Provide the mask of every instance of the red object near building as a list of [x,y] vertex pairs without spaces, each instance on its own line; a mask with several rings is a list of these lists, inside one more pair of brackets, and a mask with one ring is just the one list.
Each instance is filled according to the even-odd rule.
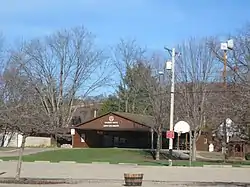
[[167,131],[166,133],[166,137],[169,139],[174,139],[174,131]]

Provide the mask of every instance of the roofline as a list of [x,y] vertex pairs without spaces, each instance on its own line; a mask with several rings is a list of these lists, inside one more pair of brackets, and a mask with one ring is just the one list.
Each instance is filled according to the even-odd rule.
[[78,127],[85,124],[100,118],[106,115],[113,113],[114,112],[109,112],[107,113],[102,115],[89,120],[74,126],[72,127]]
[[70,127],[72,128],[76,128],[80,126],[93,121],[107,115],[112,114],[125,119],[131,121],[132,121],[138,124],[148,128],[153,128],[151,127],[146,125],[135,121],[123,116],[118,114],[115,112],[109,112],[107,113],[102,115],[87,121],[83,123],[81,123],[75,126]]
[[[118,131],[116,132],[120,131],[135,132],[148,132],[148,128],[147,130],[145,129],[137,129],[139,128],[133,129],[127,129],[123,128],[121,129],[109,129],[108,131]],[[107,131],[105,130],[101,129],[89,128],[83,128],[85,129],[79,128],[74,128],[77,130],[87,130],[92,131],[90,130],[95,131]]]
[[[151,127],[146,125],[135,121],[121,115],[117,114],[115,113],[117,112],[111,112],[114,114],[120,117],[128,120],[131,121],[135,122],[140,125],[150,128],[153,128]],[[137,115],[141,115],[139,114],[134,114]]]

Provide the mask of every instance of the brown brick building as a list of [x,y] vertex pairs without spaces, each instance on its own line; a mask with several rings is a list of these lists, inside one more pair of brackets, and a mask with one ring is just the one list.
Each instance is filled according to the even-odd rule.
[[[144,115],[133,114],[121,112],[112,112],[107,114],[97,117],[85,122],[78,125],[74,127],[75,135],[72,136],[72,143],[74,148],[84,148],[88,147],[93,148],[110,147],[133,148],[143,148],[145,149],[156,148],[156,134],[152,132],[155,125],[155,121],[153,117]],[[208,149],[209,142],[211,139],[211,135],[208,133],[203,133],[200,137],[197,142],[197,150],[207,151]],[[166,139],[165,132],[163,132],[163,148],[168,149],[168,142]],[[176,148],[177,141],[175,137],[174,142]]]

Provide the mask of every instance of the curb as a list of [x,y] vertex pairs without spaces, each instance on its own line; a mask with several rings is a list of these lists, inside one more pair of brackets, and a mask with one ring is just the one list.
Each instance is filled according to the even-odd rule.
[[36,163],[50,163],[50,161],[33,161]]
[[242,165],[239,167],[244,168],[250,168],[250,165]]
[[7,162],[18,162],[18,160],[10,160]]
[[134,166],[138,166],[138,164],[130,163],[118,163],[118,165],[123,165]]
[[76,164],[76,162],[74,161],[59,161],[59,163],[63,163],[68,164],[66,163],[71,164]]
[[[39,161],[27,162],[23,161],[21,162],[28,163],[38,163],[57,164],[61,163],[62,164],[102,164],[100,165],[107,164],[111,164],[110,162],[99,162],[83,163],[79,163],[75,161],[63,161],[55,162],[45,161],[41,161],[37,160]],[[197,168],[241,168],[250,169],[250,165],[241,165],[237,166],[233,165],[205,165],[201,166],[191,166],[192,167]],[[114,165],[135,166],[144,166],[148,167],[151,165],[141,165],[134,163],[118,163],[116,164],[112,164]],[[165,166],[161,165],[163,166],[157,166],[155,167],[160,167],[177,168],[189,168],[191,167],[190,166]],[[1,159],[0,158],[0,162],[18,162],[18,160],[11,160],[5,161]]]
[[234,166],[230,165],[203,165],[203,167],[208,168],[231,168]]
[[108,162],[92,162],[92,164],[111,164]]

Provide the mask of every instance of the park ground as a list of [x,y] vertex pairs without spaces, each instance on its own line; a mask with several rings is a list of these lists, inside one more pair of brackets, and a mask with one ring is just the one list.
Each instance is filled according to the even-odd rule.
[[[154,155],[151,151],[147,150],[120,149],[116,148],[104,148],[70,149],[43,149],[39,148],[35,149],[28,148],[30,149],[26,149],[25,155],[23,157],[23,162],[46,161],[53,162],[55,163],[63,161],[72,161],[78,163],[85,163],[100,162],[104,163],[107,162],[111,164],[125,163],[129,163],[141,165],[164,166],[169,166],[168,155],[165,153],[161,153],[161,161],[155,161],[153,155]],[[216,153],[200,152],[197,161],[192,162],[192,166],[217,165],[225,165],[226,164],[235,166],[250,165],[250,161],[227,161],[227,163],[223,163],[222,159],[222,155],[220,153]],[[8,150],[4,151],[0,150],[0,159],[4,161],[16,160],[18,159],[17,155],[18,151],[14,151]],[[173,166],[189,166],[189,160],[183,160],[173,159]]]

